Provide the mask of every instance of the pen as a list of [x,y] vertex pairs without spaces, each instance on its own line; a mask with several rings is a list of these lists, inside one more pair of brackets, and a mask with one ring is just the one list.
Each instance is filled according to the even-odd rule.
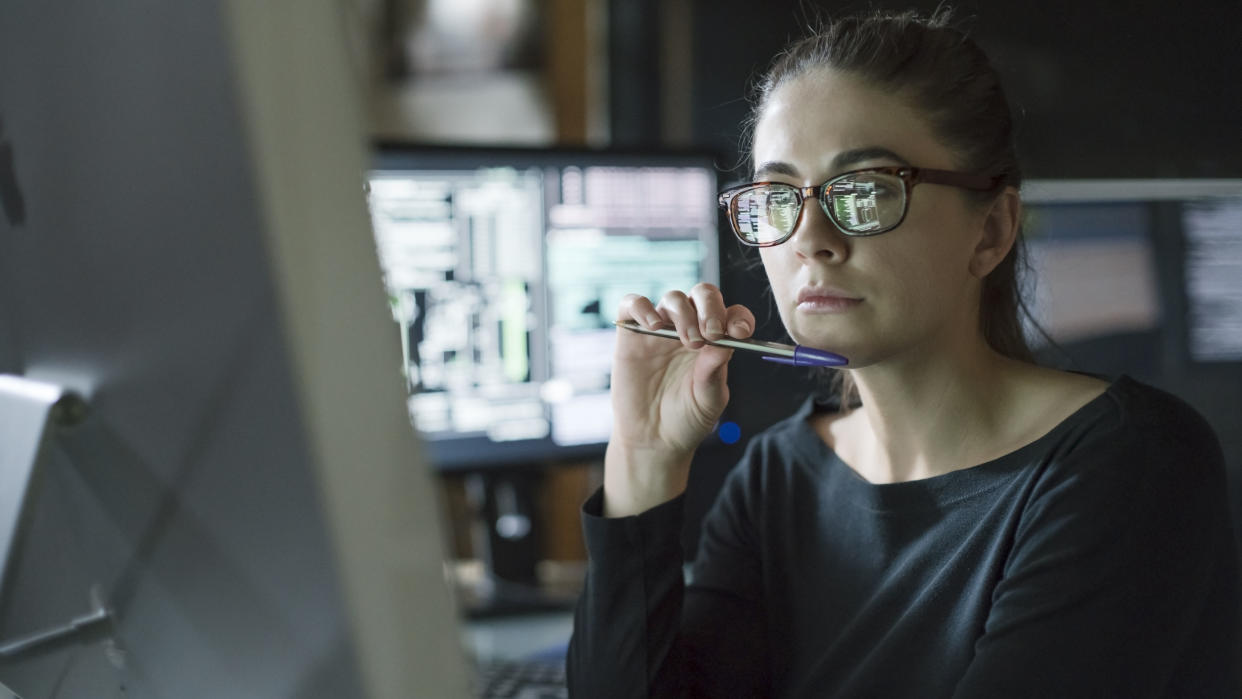
[[[846,365],[849,361],[843,356],[822,350],[800,346],[794,346],[772,342],[749,339],[740,340],[726,337],[715,340],[703,339],[706,344],[734,349],[762,353],[764,360],[794,366],[834,367]],[[616,321],[613,325],[634,332],[672,339],[681,340],[676,331],[671,329],[661,329],[649,330],[641,326],[635,321]]]

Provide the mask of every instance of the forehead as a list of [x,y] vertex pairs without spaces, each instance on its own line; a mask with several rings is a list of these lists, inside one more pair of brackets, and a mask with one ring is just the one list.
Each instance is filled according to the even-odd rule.
[[[778,163],[790,166],[795,175],[809,182],[818,182],[846,169],[877,163],[896,164],[877,153],[889,151],[905,163],[921,167],[953,168],[953,154],[939,143],[925,118],[900,94],[873,88],[854,76],[830,70],[820,70],[790,79],[772,92],[761,113],[755,129],[751,165],[757,169],[766,164]],[[873,154],[868,159],[844,164],[838,156],[848,153]]]

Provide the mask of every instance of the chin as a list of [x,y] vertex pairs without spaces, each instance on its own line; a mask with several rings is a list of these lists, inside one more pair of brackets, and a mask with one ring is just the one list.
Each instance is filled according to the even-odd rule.
[[852,341],[852,338],[842,336],[842,334],[820,329],[810,332],[804,329],[792,329],[789,334],[798,345],[825,350],[849,356],[848,351],[860,349],[859,343]]
[[855,344],[859,339],[857,329],[838,321],[841,319],[808,317],[794,314],[794,323],[786,321],[785,325],[790,335],[798,344],[832,351],[836,351],[843,344]]

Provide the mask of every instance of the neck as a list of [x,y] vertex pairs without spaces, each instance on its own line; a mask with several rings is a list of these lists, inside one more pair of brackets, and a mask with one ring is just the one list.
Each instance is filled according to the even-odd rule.
[[1006,379],[1017,363],[993,351],[979,335],[955,344],[942,343],[934,351],[924,348],[852,372],[863,406],[861,416],[866,426],[861,445],[869,473],[862,474],[874,482],[897,482],[930,477],[973,465],[1002,428],[999,416],[1005,415]]

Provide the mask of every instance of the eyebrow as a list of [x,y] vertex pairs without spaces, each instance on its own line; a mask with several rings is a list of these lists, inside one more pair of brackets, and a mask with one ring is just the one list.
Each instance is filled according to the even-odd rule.
[[[851,166],[863,162],[873,160],[890,160],[902,165],[910,165],[907,160],[891,150],[877,146],[871,146],[844,151],[836,155],[832,160],[829,166],[832,172],[837,173],[844,171]],[[752,175],[755,180],[759,180],[762,175],[781,175],[791,177],[798,177],[800,173],[792,164],[781,161],[768,161],[757,167]]]

